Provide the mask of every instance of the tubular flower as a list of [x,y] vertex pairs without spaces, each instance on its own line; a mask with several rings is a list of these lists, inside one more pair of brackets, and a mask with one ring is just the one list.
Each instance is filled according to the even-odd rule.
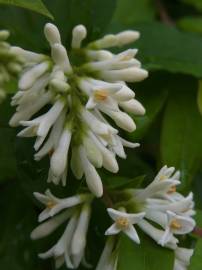
[[193,254],[193,249],[182,248],[178,247],[175,251],[175,257],[174,270],[187,270],[188,267],[190,263],[190,260]]
[[17,54],[12,51],[12,48],[8,42],[7,44],[7,40],[9,36],[9,32],[6,30],[1,30],[0,33],[0,102],[6,97],[5,84],[9,82],[12,76],[14,76],[18,74],[21,70],[22,60]]
[[115,270],[117,269],[118,257],[118,246],[116,242],[117,242],[115,237],[111,236],[110,235],[107,240],[104,248],[97,265],[95,269],[98,270]]
[[85,256],[86,239],[87,235],[88,227],[91,215],[91,207],[92,195],[86,194],[76,195],[72,197],[61,199],[54,196],[48,191],[44,194],[35,193],[35,197],[41,202],[46,205],[45,209],[39,216],[39,222],[46,220],[34,230],[31,234],[31,238],[34,240],[40,239],[49,235],[55,231],[62,223],[67,223],[64,233],[62,235],[55,245],[50,249],[47,252],[39,254],[39,257],[43,259],[52,258],[52,256],[55,260],[56,268],[60,268],[65,262],[67,268],[76,269],[84,258]]
[[[78,25],[73,29],[72,36],[71,50],[68,52],[62,44],[59,31],[53,24],[47,23],[44,29],[45,36],[51,47],[51,57],[27,51],[17,47],[12,47],[12,52],[18,55],[23,59],[25,64],[19,82],[19,90],[12,100],[12,105],[17,106],[17,110],[10,121],[10,125],[15,127],[20,125],[26,127],[17,135],[21,137],[37,137],[34,147],[36,151],[35,159],[39,160],[50,154],[50,167],[48,181],[57,184],[61,182],[65,186],[68,170],[68,164],[70,159],[71,168],[76,178],[80,179],[85,176],[88,187],[98,198],[103,195],[102,181],[95,168],[103,168],[116,174],[119,169],[116,157],[126,158],[124,147],[136,148],[138,144],[128,142],[120,137],[118,129],[112,126],[104,117],[111,118],[118,127],[129,132],[135,131],[136,125],[128,113],[133,113],[137,115],[145,114],[145,109],[135,98],[135,93],[127,86],[125,82],[136,82],[145,79],[149,74],[142,68],[140,62],[134,58],[137,52],[134,48],[114,55],[106,49],[115,46],[122,46],[138,39],[139,33],[135,31],[125,31],[115,35],[109,35],[90,43],[86,47],[82,47],[82,41],[86,38],[87,30],[83,25]],[[49,110],[42,113],[41,109],[45,107]],[[70,147],[72,155],[68,155]]]
[[176,185],[180,185],[180,172],[175,172],[175,168],[164,166],[157,175],[153,181],[145,189],[130,189],[123,191],[114,194],[114,199],[125,198],[121,201],[115,202],[115,207],[121,205],[124,207],[124,211],[119,211],[112,209],[108,209],[109,214],[115,222],[106,232],[107,235],[112,234],[116,234],[122,231],[128,235],[133,240],[137,243],[141,242],[134,231],[133,236],[131,237],[132,234],[130,229],[134,223],[144,232],[160,245],[171,249],[176,252],[176,261],[174,270],[179,269],[185,269],[188,263],[182,262],[182,256],[179,254],[184,254],[183,249],[178,248],[179,239],[176,237],[179,235],[185,235],[193,231],[195,225],[195,221],[192,216],[195,214],[194,207],[193,194],[191,193],[186,197],[177,192]]
[[137,233],[133,225],[138,223],[144,218],[145,214],[146,213],[130,214],[129,214],[124,211],[126,209],[121,209],[121,211],[119,211],[109,208],[107,210],[110,216],[115,222],[105,233],[105,235],[114,235],[119,233],[122,231],[131,239],[135,242],[139,244],[140,244],[140,241]]
[[192,217],[195,213],[194,209],[193,194],[191,193],[186,197],[176,191],[176,185],[180,185],[180,172],[175,172],[175,168],[164,166],[160,171],[153,181],[153,182],[143,189],[131,189],[120,192],[125,194],[128,201],[119,202],[119,206],[121,203],[125,207],[127,212],[135,215],[143,213],[142,219],[140,219],[136,222],[138,227],[139,227],[155,241],[161,245],[175,250],[179,241],[176,237],[178,235],[184,235],[189,233],[195,228],[195,222]]

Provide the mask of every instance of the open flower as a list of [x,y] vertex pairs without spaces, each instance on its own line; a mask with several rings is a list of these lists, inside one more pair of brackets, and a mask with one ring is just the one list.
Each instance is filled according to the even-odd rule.
[[[74,27],[72,34],[71,48],[68,52],[61,42],[60,33],[55,25],[48,23],[43,30],[51,49],[51,56],[30,52],[17,47],[12,47],[12,52],[18,55],[24,63],[18,86],[19,90],[13,98],[11,104],[18,107],[9,124],[14,127],[21,125],[25,127],[17,136],[24,137],[36,137],[34,148],[36,152],[35,159],[39,160],[49,154],[50,160],[50,166],[48,178],[48,182],[52,182],[57,185],[61,182],[65,187],[67,178],[69,160],[75,177],[79,179],[84,175],[89,188],[97,197],[101,197],[103,193],[102,181],[95,168],[103,167],[113,173],[117,173],[119,169],[116,157],[126,158],[124,147],[136,148],[138,144],[129,143],[119,136],[119,130],[106,120],[105,116],[110,117],[116,126],[129,132],[135,131],[136,127],[133,118],[127,113],[133,113],[137,115],[143,115],[145,111],[144,107],[135,98],[135,93],[125,83],[140,81],[146,78],[148,74],[141,66],[140,62],[135,58],[137,50],[133,49],[126,50],[118,54],[114,54],[105,49],[115,46],[123,46],[138,39],[139,33],[135,31],[124,31],[115,35],[108,35],[83,47],[82,43],[88,34],[85,26],[81,25]],[[72,55],[83,56],[79,65],[70,61]],[[40,113],[45,106],[44,113]],[[72,156],[68,153],[72,151]],[[79,154],[76,158],[75,153]]]
[[[40,222],[48,218],[45,222],[38,226],[31,234],[31,239],[36,240],[48,236],[56,230],[59,226],[65,222],[69,221],[64,232],[60,238],[54,246],[46,252],[39,254],[39,257],[43,259],[51,258],[55,258],[56,268],[59,268],[65,263],[67,267],[71,269],[75,269],[78,267],[85,255],[86,240],[88,228],[89,223],[91,215],[91,204],[92,196],[79,195],[63,199],[59,199],[54,196],[48,191],[45,195],[38,193],[34,195],[42,202],[46,205],[46,209],[40,214],[39,219]],[[60,213],[57,215],[55,214]]]
[[75,195],[71,197],[60,199],[62,198],[58,198],[52,194],[50,190],[48,190],[44,193],[46,194],[40,194],[42,193],[35,192],[34,195],[38,201],[39,201],[47,207],[40,213],[38,221],[41,222],[53,216],[63,210],[66,209],[79,205],[85,202],[86,201],[91,200],[92,196],[93,195],[87,194],[83,194]]
[[107,235],[112,235],[120,233],[121,231],[123,232],[131,239],[135,242],[139,244],[140,242],[138,235],[133,225],[136,224],[137,224],[144,218],[145,214],[146,213],[131,214],[125,213],[127,212],[115,210],[111,208],[108,208],[107,210],[110,217],[116,222],[104,233]]
[[173,234],[182,235],[190,233],[194,229],[195,225],[195,221],[192,218],[178,215],[170,211],[167,211],[167,223],[165,228],[165,232],[161,239],[160,239],[159,243],[163,246],[169,241]]
[[172,249],[176,249],[178,240],[174,235],[184,235],[189,233],[195,228],[195,220],[191,217],[195,214],[194,207],[193,194],[191,193],[186,197],[177,192],[176,185],[180,185],[179,176],[180,178],[180,173],[171,167],[164,166],[150,184],[143,189],[132,189],[124,191],[130,199],[127,204],[129,208],[138,207],[139,211],[145,213],[145,219],[137,223],[140,228],[160,245],[168,247]]

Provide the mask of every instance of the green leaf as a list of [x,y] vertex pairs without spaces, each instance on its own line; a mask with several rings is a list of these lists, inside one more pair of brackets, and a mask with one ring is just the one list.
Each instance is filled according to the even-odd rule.
[[53,19],[53,17],[51,13],[48,10],[41,0],[0,0],[0,4],[14,5],[15,6],[31,10],[37,12],[50,18]]
[[154,5],[153,5],[151,0],[118,0],[117,6],[113,19],[114,21],[125,25],[126,26],[130,25],[136,22],[141,22],[150,21],[154,20],[155,12]]
[[184,3],[189,4],[196,8],[197,10],[202,11],[202,2],[199,0],[180,0]]
[[145,175],[141,175],[143,176],[139,176],[132,179],[130,179],[123,177],[116,176],[108,178],[107,179],[106,177],[104,182],[108,190],[109,189],[114,189],[131,188],[136,188],[140,187],[140,186],[143,181],[145,177]]
[[16,163],[14,143],[16,136],[15,131],[10,128],[0,128],[0,141],[4,143],[1,143],[0,146],[0,182],[7,180],[14,180],[16,179],[17,169]]
[[201,34],[202,34],[202,17],[186,17],[179,19],[177,22],[177,26],[181,29],[185,31],[194,32]]
[[13,112],[13,108],[10,107],[10,100],[8,97],[0,106],[0,141],[3,143],[0,143],[0,182],[8,180],[15,180],[16,178],[17,170],[15,152],[15,144],[16,134],[15,130],[11,128],[8,126],[8,122]]
[[183,76],[176,76],[176,79],[170,82],[170,94],[163,121],[161,140],[161,147],[162,163],[170,166],[174,166],[182,172],[182,183],[181,188],[188,188],[196,172],[200,166],[200,163],[202,159],[202,153],[199,148],[202,143],[202,119],[200,114],[199,114],[196,102],[197,86],[197,80]]
[[196,35],[191,33],[180,32],[180,31],[173,27],[171,27],[158,23],[147,23],[139,25],[135,25],[133,29],[139,30],[141,34],[141,38],[135,45],[139,50],[138,58],[142,61],[145,67],[150,70],[166,70],[170,72],[176,73],[180,73],[189,74],[201,78],[202,76],[202,37]]
[[37,259],[36,249],[35,251],[34,244],[30,238],[30,233],[36,225],[37,215],[32,205],[26,197],[23,197],[22,190],[21,191],[16,183],[10,183],[7,187],[1,188],[0,203],[1,211],[0,234],[0,269],[13,270],[23,270],[27,269],[32,270],[36,269],[40,270],[44,269],[44,265]]
[[162,269],[162,265],[164,270],[173,270],[174,260],[174,252],[158,245],[152,240],[146,236],[142,234],[138,233],[140,237],[141,243],[142,244],[138,245],[125,236],[122,236],[121,240],[119,253],[118,270],[157,270]]
[[194,252],[194,254],[191,259],[191,263],[188,269],[189,270],[201,270],[202,262],[202,239],[199,239],[197,242]]
[[128,133],[127,136],[130,139],[134,141],[140,140],[144,137],[151,126],[162,109],[166,101],[168,92],[166,88],[165,81],[168,78],[169,74],[165,74],[161,72],[158,72],[150,74],[149,78],[140,84],[135,85],[134,87],[136,95],[137,100],[141,102],[144,106],[146,110],[146,114],[143,116],[139,116],[133,117],[135,116],[131,115],[134,119],[137,126],[137,129],[132,133]]
[[[87,40],[91,40],[101,35],[109,24],[116,6],[116,0],[105,0],[101,1],[97,0],[45,0],[43,1],[54,17],[54,22],[58,27],[60,31],[64,45],[69,47],[71,39],[73,27],[78,24],[84,24],[88,30]],[[20,9],[1,6],[0,11],[0,16],[1,18],[0,27],[5,28],[11,31],[11,42],[31,50],[42,51],[43,50],[47,52],[48,44],[44,36],[43,31],[44,25],[50,20],[38,14]],[[12,16],[12,20],[8,19]]]

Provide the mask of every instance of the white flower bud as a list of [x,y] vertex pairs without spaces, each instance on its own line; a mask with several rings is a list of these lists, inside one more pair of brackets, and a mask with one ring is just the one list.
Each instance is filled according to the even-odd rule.
[[131,100],[123,102],[120,102],[120,106],[127,112],[132,113],[136,115],[144,115],[145,113],[145,109],[140,102],[135,99],[131,99]]
[[135,96],[134,90],[133,92],[129,87],[128,87],[125,85],[123,85],[119,91],[114,94],[114,98],[119,102],[129,101],[130,100],[134,98]]
[[88,45],[89,48],[101,49],[106,48],[112,47],[117,45],[117,40],[116,36],[112,34],[107,34],[109,35],[106,35],[102,38],[93,42]]
[[87,34],[87,30],[86,30],[85,26],[81,25],[77,25],[77,26],[73,28],[72,35],[72,48],[77,49],[81,47],[81,45],[82,41],[86,38]]
[[128,82],[138,82],[143,80],[148,77],[148,73],[146,70],[138,68],[139,67],[129,67],[129,68],[118,70],[114,70],[100,71],[100,75],[103,79],[107,80],[112,81],[122,80]]
[[10,35],[9,31],[5,30],[1,30],[0,33],[0,41],[2,41],[6,40],[9,36]]
[[68,154],[71,138],[72,135],[70,130],[66,128],[65,128],[61,136],[57,146],[51,157],[50,164],[51,169],[54,175],[57,176],[61,176],[67,166]]
[[44,60],[45,60],[46,56],[42,54],[38,54],[30,51],[25,50],[19,47],[12,46],[10,50],[11,52],[12,53],[18,56],[24,60],[25,62],[29,61],[27,62],[33,62],[35,63],[40,62]]
[[121,32],[117,34],[116,33],[117,40],[118,38],[117,44],[118,46],[122,46],[126,45],[135,41],[140,38],[140,33],[137,31],[128,30],[126,31]]
[[67,52],[64,46],[58,43],[57,43],[52,46],[52,57],[54,61],[63,71],[67,73],[71,73],[72,72],[72,68],[68,57]]
[[53,232],[66,220],[67,220],[72,213],[72,211],[66,210],[65,212],[45,222],[40,225],[35,229],[32,231],[31,236],[32,240],[36,240],[47,236],[51,234]]
[[60,34],[58,29],[55,25],[51,23],[47,23],[44,28],[44,33],[46,38],[50,44],[52,46],[57,43],[61,44],[61,39]]
[[83,147],[80,147],[79,150],[80,157],[82,165],[86,179],[86,182],[88,186],[91,191],[95,196],[100,197],[103,195],[103,188],[101,179],[94,167],[88,160],[86,155],[85,150]]
[[93,141],[87,137],[85,138],[84,139],[83,144],[86,151],[87,156],[90,162],[97,168],[101,168],[103,163],[103,159],[102,155],[100,151]]
[[78,255],[84,251],[86,244],[86,236],[88,228],[91,215],[91,206],[88,204],[84,204],[81,210],[81,211],[76,229],[73,236],[71,246],[71,254],[74,256]]
[[83,170],[81,162],[79,156],[79,149],[77,147],[73,147],[72,150],[71,165],[71,169],[74,175],[77,179],[81,179],[84,173],[84,170]]
[[136,126],[132,118],[127,114],[121,111],[105,111],[107,110],[103,111],[112,118],[119,127],[129,132],[133,132],[136,128]]
[[70,88],[71,88],[69,84],[56,78],[57,79],[52,79],[50,82],[51,89],[54,90],[58,91],[60,93],[67,93]]
[[89,57],[92,60],[102,61],[104,60],[108,60],[113,58],[113,54],[110,52],[106,50],[86,50],[86,54],[88,58]]

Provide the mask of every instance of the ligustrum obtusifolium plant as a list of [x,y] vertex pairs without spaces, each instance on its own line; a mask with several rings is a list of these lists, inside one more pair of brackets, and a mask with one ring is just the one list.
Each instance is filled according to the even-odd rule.
[[[141,237],[144,233],[163,249],[169,249],[174,251],[175,257],[173,270],[184,270],[188,267],[193,250],[183,245],[183,235],[191,233],[195,226],[195,222],[192,217],[195,213],[192,193],[185,197],[177,191],[177,187],[180,183],[180,172],[173,167],[164,166],[147,187],[133,188],[112,189],[103,188],[103,183],[97,169],[102,167],[111,173],[118,173],[119,167],[116,156],[126,159],[124,147],[135,148],[140,144],[130,142],[121,137],[119,128],[127,132],[133,132],[137,127],[129,114],[141,115],[145,113],[144,106],[135,98],[135,94],[126,83],[143,81],[148,76],[148,72],[141,67],[141,63],[135,58],[137,49],[129,49],[115,54],[107,49],[114,47],[121,47],[135,41],[139,38],[139,32],[127,30],[114,35],[106,35],[102,38],[82,46],[88,33],[84,25],[80,25],[73,27],[71,47],[68,51],[62,44],[59,31],[55,25],[47,23],[44,29],[45,36],[50,46],[51,56],[36,53],[17,47],[9,47],[8,55],[19,57],[22,69],[19,79],[18,91],[12,99],[11,106],[17,106],[16,112],[10,120],[10,125],[14,127],[23,126],[23,130],[17,134],[21,137],[36,137],[34,148],[36,152],[34,156],[36,162],[49,155],[50,160],[47,181],[68,189],[68,177],[71,170],[76,179],[85,179],[88,190],[83,185],[81,192],[65,198],[57,198],[48,188],[44,193],[34,192],[35,198],[44,205],[44,209],[39,216],[38,220],[41,224],[31,232],[31,238],[35,240],[50,236],[59,226],[63,228],[57,240],[49,250],[38,255],[41,259],[54,258],[56,268],[60,268],[64,263],[68,269],[76,269],[82,264],[87,268],[93,267],[97,270],[118,270],[121,232],[133,241],[133,245],[141,245]],[[106,211],[111,219],[111,226],[105,231],[106,239],[104,248],[95,268],[87,258],[88,244],[88,233],[93,214],[96,197],[106,201]]]

